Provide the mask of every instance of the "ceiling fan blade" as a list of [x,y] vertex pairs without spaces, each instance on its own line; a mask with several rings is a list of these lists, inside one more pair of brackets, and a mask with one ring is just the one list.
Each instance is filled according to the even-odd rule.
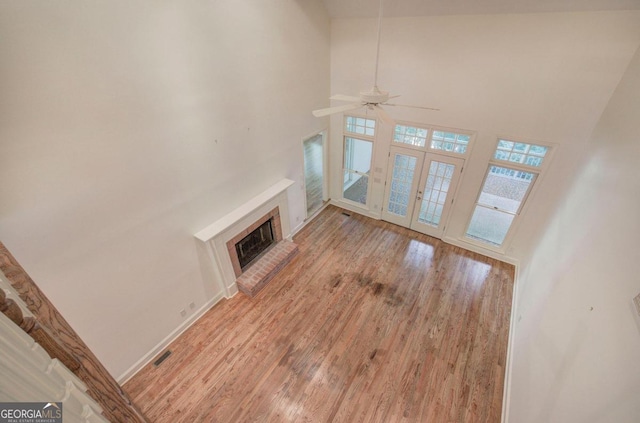
[[399,97],[402,95],[394,95],[392,96],[387,97],[390,99]]
[[440,109],[438,108],[426,107],[422,106],[408,105],[400,104],[382,103],[386,106],[394,106],[401,107],[414,108],[427,110],[440,111]]
[[393,127],[395,127],[396,122],[395,121],[383,108],[378,105],[372,105],[378,117],[383,123]]
[[322,109],[312,111],[312,114],[317,117],[321,117],[341,112],[358,109],[358,108],[363,107],[361,103],[350,104],[346,105],[333,107]]
[[345,95],[339,94],[337,94],[330,97],[331,100],[347,101],[352,102],[359,102],[362,100],[358,97]]

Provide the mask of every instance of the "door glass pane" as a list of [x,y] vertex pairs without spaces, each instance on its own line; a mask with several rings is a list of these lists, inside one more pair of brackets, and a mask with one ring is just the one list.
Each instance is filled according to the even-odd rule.
[[429,168],[429,171],[423,191],[423,198],[418,219],[419,222],[436,227],[439,225],[447,195],[454,172],[455,165],[436,161],[432,161]]
[[417,162],[417,158],[412,156],[400,154],[395,154],[390,190],[389,200],[387,206],[387,212],[405,217],[407,214],[411,188]]
[[515,216],[519,211],[523,201],[531,185],[535,179],[536,174],[498,166],[490,166],[481,192],[466,234],[469,237],[476,239],[498,246],[502,245]]
[[349,200],[363,204],[366,204],[369,178],[373,146],[372,142],[353,138],[345,137],[344,164],[343,197]]

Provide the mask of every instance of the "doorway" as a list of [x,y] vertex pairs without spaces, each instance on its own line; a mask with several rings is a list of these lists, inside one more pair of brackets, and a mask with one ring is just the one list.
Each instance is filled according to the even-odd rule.
[[323,133],[319,133],[303,141],[304,167],[305,194],[306,210],[307,219],[323,206],[325,197],[324,182],[324,137]]
[[392,146],[390,150],[382,218],[385,220],[437,238],[442,238],[444,233],[464,162],[463,159],[405,148]]

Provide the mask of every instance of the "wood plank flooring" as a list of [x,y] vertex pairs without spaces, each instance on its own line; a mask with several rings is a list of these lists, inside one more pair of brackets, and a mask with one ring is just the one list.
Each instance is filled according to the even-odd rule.
[[294,237],[301,253],[252,300],[241,294],[217,304],[168,348],[174,353],[157,368],[149,364],[123,387],[152,422],[500,422],[500,417],[514,271],[513,267],[394,225],[353,214],[344,216],[344,211],[330,205]]

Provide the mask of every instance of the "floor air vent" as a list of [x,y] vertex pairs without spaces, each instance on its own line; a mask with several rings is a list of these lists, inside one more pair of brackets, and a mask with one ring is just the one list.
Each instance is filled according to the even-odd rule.
[[167,350],[153,363],[156,367],[158,366],[171,355],[171,351],[169,350]]

